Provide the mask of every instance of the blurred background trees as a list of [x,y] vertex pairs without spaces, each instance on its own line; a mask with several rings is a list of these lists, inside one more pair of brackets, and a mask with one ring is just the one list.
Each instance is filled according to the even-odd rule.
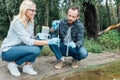
[[[76,6],[79,7],[80,11],[80,19],[83,23],[85,27],[85,46],[89,52],[92,52],[99,53],[105,50],[105,51],[109,49],[110,50],[112,51],[117,50],[119,51],[120,49],[120,27],[117,28],[107,32],[106,33],[99,36],[97,35],[102,31],[103,31],[107,28],[112,25],[118,24],[120,22],[120,0],[33,0],[36,4],[37,5],[37,9],[34,24],[35,22],[35,35],[37,32],[41,32],[41,30],[42,26],[46,26],[51,27],[53,19],[54,20],[56,20],[68,17],[66,15],[68,8],[72,6]],[[9,29],[10,22],[11,22],[15,14],[16,15],[17,15],[19,11],[19,9],[20,3],[24,0],[0,0],[0,44],[5,36],[6,37],[8,29]],[[118,26],[120,25],[116,25]]]
[[[64,18],[66,17],[66,13],[69,7],[72,6],[76,6],[80,8],[80,19],[84,24],[86,29],[85,31],[86,35],[88,38],[92,38],[96,39],[98,36],[98,32],[102,31],[103,30],[109,26],[113,24],[115,24],[119,23],[120,19],[120,1],[118,0],[32,0],[36,3],[37,7],[37,13],[35,17],[35,33],[40,32],[43,25],[51,27],[51,24],[53,20]],[[10,23],[14,16],[15,15],[17,15],[19,11],[19,9],[20,3],[24,0],[0,0],[0,34],[0,38],[4,38],[6,35],[9,28]],[[118,29],[119,31],[119,28]]]

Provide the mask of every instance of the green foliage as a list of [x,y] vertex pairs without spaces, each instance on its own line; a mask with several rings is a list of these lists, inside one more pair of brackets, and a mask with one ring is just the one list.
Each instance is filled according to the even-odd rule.
[[[37,6],[36,11],[37,14],[36,14],[34,22],[35,22],[35,28],[39,29],[39,32],[41,28],[40,27],[44,25],[45,25],[45,20],[47,17],[46,18],[46,3],[49,3],[49,5],[47,5],[48,9],[49,8],[48,12],[49,10],[49,26],[51,26],[51,22],[56,19],[59,19],[59,1],[61,0],[33,0]],[[1,3],[0,8],[0,38],[4,38],[6,35],[9,28],[10,23],[13,18],[13,16],[18,14],[19,12],[19,7],[21,3],[23,0],[17,0],[19,1],[13,0],[8,1],[10,0],[0,0],[0,5]],[[38,27],[40,28],[37,28]]]
[[106,33],[105,33],[99,37],[98,38],[97,40],[91,39],[87,39],[86,37],[85,42],[84,44],[88,51],[89,52],[97,53],[101,53],[103,51],[119,51],[120,47],[120,33],[116,30],[112,30],[110,31]]
[[104,34],[98,38],[99,42],[103,47],[105,49],[111,49],[111,50],[115,49],[116,50],[120,48],[120,33],[116,30],[112,30]]
[[86,37],[85,42],[85,44],[84,44],[88,51],[89,52],[97,53],[101,53],[102,52],[102,48],[101,45],[98,44],[97,41],[96,41],[92,39],[87,39]]
[[50,50],[49,46],[44,46],[41,52],[41,56],[53,56],[54,55],[52,51]]
[[0,5],[1,3],[0,8],[0,38],[4,38],[5,37],[7,33],[9,28],[10,22],[12,20],[13,16],[17,14],[18,12],[18,8],[20,7],[18,7],[20,2],[23,0],[16,1],[14,0],[8,1],[10,0],[0,0]]

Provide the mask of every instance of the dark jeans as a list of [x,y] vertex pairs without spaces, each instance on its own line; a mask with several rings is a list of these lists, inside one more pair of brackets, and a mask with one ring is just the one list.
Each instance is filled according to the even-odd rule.
[[[82,59],[86,58],[88,56],[88,52],[87,51],[84,47],[76,48],[71,48],[70,46],[69,51],[68,57],[69,56],[70,56],[79,61]],[[64,56],[66,56],[66,54],[67,46],[65,45],[61,42],[60,43],[60,47],[59,47],[56,45],[49,45],[51,49],[55,55],[57,59],[58,60],[62,60],[60,59]]]
[[42,48],[44,46],[33,46],[21,45],[19,46],[15,46],[11,48],[7,51],[6,52],[2,52],[2,60],[9,62],[15,61],[16,63],[16,64],[20,65],[25,62],[34,62],[37,56],[39,56]]

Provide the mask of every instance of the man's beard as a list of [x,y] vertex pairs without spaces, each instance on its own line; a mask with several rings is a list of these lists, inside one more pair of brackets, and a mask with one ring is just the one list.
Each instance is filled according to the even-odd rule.
[[68,24],[70,25],[74,23],[72,20],[68,19]]

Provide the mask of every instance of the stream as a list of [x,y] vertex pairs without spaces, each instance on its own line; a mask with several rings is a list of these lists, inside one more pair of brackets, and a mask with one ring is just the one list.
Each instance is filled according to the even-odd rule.
[[120,61],[115,61],[117,62],[113,62],[105,64],[99,65],[91,66],[88,68],[81,70],[79,70],[79,69],[74,72],[73,71],[67,72],[66,72],[52,76],[46,79],[49,80],[120,80]]

